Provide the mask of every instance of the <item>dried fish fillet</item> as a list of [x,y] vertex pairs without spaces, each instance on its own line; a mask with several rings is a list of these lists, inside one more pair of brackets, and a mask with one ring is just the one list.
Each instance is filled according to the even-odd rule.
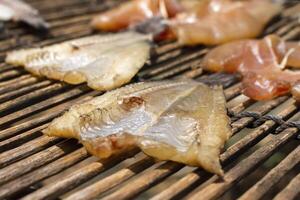
[[69,41],[42,48],[29,49],[14,51],[8,54],[6,58],[6,62],[11,64],[25,66],[26,69],[36,75],[43,76],[54,79],[64,81],[71,84],[79,84],[85,82],[92,88],[98,90],[107,90],[115,88],[129,82],[131,79],[145,63],[148,59],[150,52],[150,44],[151,36],[132,32],[126,32],[124,33],[105,35],[99,35],[82,38]]
[[170,20],[170,24],[171,28],[175,34],[180,43],[189,45],[202,44],[211,45],[225,43],[234,40],[248,38],[253,38],[259,35],[265,26],[274,16],[280,12],[282,8],[280,4],[274,3],[269,0],[253,0],[245,1],[223,0],[204,0],[199,2],[192,1],[194,4],[186,12],[178,14],[175,19]]
[[297,95],[296,91],[299,91],[299,85],[296,88],[296,84],[300,79],[300,71],[284,70],[285,67],[299,67],[300,63],[300,57],[297,56],[300,54],[300,44],[295,42],[286,42],[280,39],[278,36],[270,35],[261,40],[244,40],[228,43],[221,46],[217,47],[211,51],[205,56],[202,64],[205,69],[216,72],[219,71],[223,71],[231,73],[237,72],[241,74],[243,78],[242,82],[244,90],[243,89],[244,94],[255,100],[268,100],[287,93],[293,89],[293,93]]
[[22,21],[38,29],[45,29],[49,28],[49,25],[39,16],[39,12],[26,3],[20,0],[0,0],[0,20],[5,21],[11,20],[16,21]]
[[232,134],[229,125],[229,119],[226,114],[224,93],[220,87],[211,88],[203,84],[192,81],[165,81],[163,82],[157,82],[139,83],[127,86],[107,93],[82,104],[72,106],[71,109],[62,116],[54,120],[44,132],[49,136],[56,136],[70,138],[77,138],[87,148],[89,152],[101,158],[106,158],[122,150],[128,149],[134,146],[140,147],[146,154],[162,160],[170,160],[179,162],[194,166],[201,166],[208,171],[221,175],[223,172],[220,165],[219,158],[220,152],[226,141]]

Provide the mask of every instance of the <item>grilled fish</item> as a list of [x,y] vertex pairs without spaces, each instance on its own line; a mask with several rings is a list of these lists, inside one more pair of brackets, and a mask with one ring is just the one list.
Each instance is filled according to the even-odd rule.
[[39,14],[39,12],[26,3],[20,0],[0,0],[0,20],[3,21],[13,20],[14,21],[22,21],[35,28],[40,29],[45,29],[49,28],[49,25],[43,19]]
[[150,52],[150,44],[151,36],[132,32],[126,32],[124,33],[105,35],[99,35],[82,38],[69,41],[42,48],[29,49],[14,51],[8,54],[5,61],[10,64],[25,66],[25,68],[33,74],[67,82],[71,84],[79,84],[85,82],[92,88],[98,90],[109,90],[120,86],[130,81],[131,79],[145,63],[148,59]]
[[248,38],[253,38],[259,35],[263,30],[265,26],[274,16],[280,12],[282,8],[280,4],[273,3],[269,0],[253,0],[245,1],[223,0],[205,0],[197,2],[186,11],[177,15],[175,19],[170,20],[171,29],[175,34],[179,42],[183,44],[190,45],[201,44],[212,45],[224,43],[234,40]]
[[120,151],[136,146],[140,147],[146,154],[162,160],[170,160],[194,166],[201,166],[208,171],[221,175],[223,172],[220,165],[219,158],[220,152],[226,141],[232,134],[229,125],[229,119],[226,114],[225,101],[223,90],[219,87],[211,88],[203,84],[193,81],[185,80],[187,81],[171,81],[140,83],[129,85],[119,89],[111,91],[82,104],[73,106],[63,115],[52,122],[43,132],[49,136],[54,136],[78,139],[87,149],[92,154],[102,158],[108,157]]
[[299,58],[300,51],[299,44],[295,42],[286,42],[274,35],[270,35],[261,40],[245,40],[237,41],[225,44],[214,49],[205,56],[202,64],[204,69],[215,72],[222,71],[231,73],[238,72],[244,77],[242,81],[244,89],[244,94],[255,100],[268,100],[287,93],[294,87],[295,95],[299,90],[299,86],[296,87],[296,83],[300,80],[300,71],[284,70],[285,66],[295,67],[299,67],[300,63],[300,56]]

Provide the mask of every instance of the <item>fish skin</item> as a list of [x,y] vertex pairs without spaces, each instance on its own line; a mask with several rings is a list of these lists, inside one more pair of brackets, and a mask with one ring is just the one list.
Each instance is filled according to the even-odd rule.
[[221,175],[223,174],[219,159],[220,153],[226,141],[232,134],[225,106],[226,101],[221,87],[211,88],[203,84],[193,81],[168,81],[140,83],[129,85],[119,89],[108,92],[85,103],[72,106],[65,114],[55,120],[43,131],[46,135],[78,139],[87,149],[90,153],[101,158],[106,158],[121,151],[137,146],[145,153],[161,160],[170,160],[194,166],[200,166],[208,171]]
[[[253,38],[259,35],[263,30],[265,26],[275,15],[279,14],[282,9],[281,5],[277,3],[273,3],[269,0],[254,0],[244,1],[222,0],[204,0],[199,2],[187,11],[179,14],[175,18],[170,20],[169,24],[172,30],[175,34],[179,42],[186,45],[194,45],[199,44],[212,45],[221,44],[235,40],[249,38]],[[268,10],[268,12],[264,11]]]
[[45,21],[43,19],[39,14],[38,10],[35,9],[26,3],[20,0],[0,0],[0,20],[5,21],[11,20],[16,21],[22,21],[33,27],[37,29],[46,30],[49,28],[49,24]]
[[[296,70],[296,71],[289,70],[283,68],[290,67],[298,67],[300,64],[300,58],[296,56],[300,53],[299,43],[295,42],[287,42],[275,35],[270,35],[260,40],[251,40],[251,39],[235,41],[230,43],[224,44],[213,49],[205,56],[201,64],[204,69],[215,72],[240,73],[242,77],[243,93],[249,97],[256,100],[269,100],[281,95],[289,93],[299,80],[300,82],[300,72]],[[292,91],[299,91],[295,89]]]
[[150,46],[151,36],[134,32],[123,32],[125,33],[92,36],[73,40],[41,48],[19,50],[8,53],[5,61],[10,64],[22,66],[27,70],[36,75],[67,82],[71,84],[79,84],[85,82],[92,88],[98,90],[109,90],[120,86],[130,81],[131,79],[145,63],[149,59],[151,44]]

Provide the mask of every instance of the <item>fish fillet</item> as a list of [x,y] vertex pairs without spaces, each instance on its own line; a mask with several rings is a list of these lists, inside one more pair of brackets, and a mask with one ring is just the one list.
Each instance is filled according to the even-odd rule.
[[77,39],[46,47],[13,51],[9,53],[6,58],[6,63],[23,66],[33,74],[67,82],[71,84],[79,84],[85,82],[92,88],[98,90],[107,90],[115,88],[129,82],[131,79],[145,63],[148,60],[150,52],[150,42],[151,38],[149,35],[145,35],[133,32],[126,32],[124,33],[105,35],[98,35]]
[[94,17],[91,23],[93,28],[105,31],[117,31],[121,29],[127,28],[134,25],[144,21],[153,17],[163,15],[167,17],[172,17],[176,15],[176,13],[181,11],[181,6],[174,0],[134,0],[122,4],[119,6],[110,10],[100,14]]
[[221,175],[223,172],[220,165],[219,158],[220,153],[226,141],[231,135],[231,130],[226,112],[223,90],[219,87],[211,88],[203,84],[192,81],[166,81],[162,82],[150,82],[133,84],[107,93],[82,104],[72,106],[65,114],[54,120],[44,132],[49,136],[54,136],[78,139],[87,149],[90,153],[101,158],[105,158],[134,146],[140,147],[146,154],[162,160],[170,160],[194,166],[200,166],[209,171]]
[[282,8],[280,4],[273,3],[269,0],[253,0],[245,1],[223,0],[204,0],[196,3],[195,5],[185,12],[178,14],[175,19],[172,19],[169,23],[179,42],[183,44],[190,45],[201,44],[212,45],[224,43],[234,40],[248,38],[253,38],[259,35],[263,30],[265,26],[274,16],[280,12]]
[[204,69],[215,72],[224,71],[224,72],[233,73],[237,72],[241,74],[243,78],[242,82],[244,90],[243,89],[244,94],[255,100],[268,100],[287,93],[293,90],[295,95],[299,89],[299,85],[296,88],[296,84],[300,79],[300,71],[294,70],[295,71],[284,69],[286,66],[298,68],[300,64],[300,57],[298,56],[300,53],[300,44],[295,42],[286,42],[273,34],[260,40],[242,40],[229,43],[217,47],[209,52],[204,58],[202,64]]
[[49,28],[49,26],[42,18],[39,14],[39,12],[26,3],[20,0],[0,0],[0,20],[5,21],[11,20],[16,21],[22,21],[38,29],[45,29]]
[[[91,24],[96,29],[107,31],[116,31],[129,27],[136,26],[140,23],[144,23],[143,28],[147,30],[151,30],[156,40],[165,40],[176,39],[181,43],[187,45],[194,45],[201,44],[212,45],[224,43],[234,40],[248,38],[253,38],[261,34],[265,26],[275,15],[279,14],[282,9],[281,4],[272,2],[271,0],[250,0],[246,1],[224,0],[183,0],[179,1],[171,0],[132,0],[106,12],[102,13],[94,18]],[[160,21],[152,20],[152,18],[156,19],[161,16]],[[153,31],[153,27],[159,29]],[[144,25],[152,26],[150,28]]]

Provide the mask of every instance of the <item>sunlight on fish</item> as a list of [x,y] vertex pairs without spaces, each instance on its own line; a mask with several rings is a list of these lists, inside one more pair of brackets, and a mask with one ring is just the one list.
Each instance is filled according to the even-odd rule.
[[85,82],[92,88],[98,90],[109,90],[120,86],[130,81],[149,58],[151,36],[132,32],[126,32],[117,34],[101,35],[90,36],[52,45],[47,47],[21,50],[14,51],[7,54],[6,62],[10,64],[24,66],[25,69],[38,76],[45,76],[54,79],[64,81],[71,84],[79,84]]
[[151,82],[132,84],[97,97],[85,103],[72,106],[70,110],[60,117],[54,120],[44,132],[49,136],[54,136],[78,139],[87,149],[92,154],[101,158],[105,158],[134,146],[140,147],[142,151],[149,155],[162,160],[170,160],[194,166],[200,166],[209,171],[221,175],[223,174],[220,163],[219,158],[220,153],[226,141],[231,135],[230,120],[226,115],[225,99],[222,88],[218,87],[211,88],[203,84],[190,80],[185,81],[173,81]]

